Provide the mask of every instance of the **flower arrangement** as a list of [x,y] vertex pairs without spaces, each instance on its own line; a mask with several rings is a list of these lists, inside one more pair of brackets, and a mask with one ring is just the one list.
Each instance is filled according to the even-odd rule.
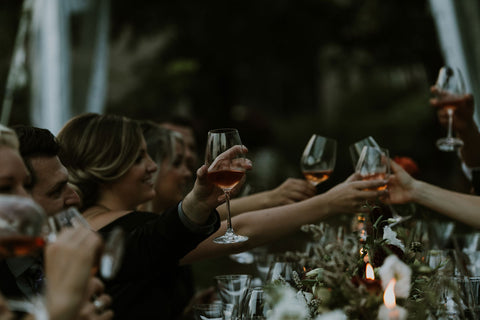
[[[303,226],[302,230],[311,234],[313,238],[313,243],[306,252],[289,252],[283,257],[295,262],[302,267],[295,277],[293,283],[288,284],[280,279],[269,284],[266,289],[270,296],[272,309],[268,319],[439,319],[447,315],[450,309],[445,299],[445,292],[454,292],[455,286],[448,282],[446,276],[445,265],[439,264],[435,266],[429,265],[425,247],[430,245],[423,232],[415,226],[422,214],[417,207],[406,207],[407,211],[414,210],[417,218],[400,225],[391,223],[389,212],[390,208],[381,204],[371,205],[371,214],[366,216],[358,216],[354,224],[355,232],[346,233],[343,226],[333,228],[326,223]],[[459,294],[451,296],[453,300],[459,300]],[[369,266],[373,275],[367,276]]]

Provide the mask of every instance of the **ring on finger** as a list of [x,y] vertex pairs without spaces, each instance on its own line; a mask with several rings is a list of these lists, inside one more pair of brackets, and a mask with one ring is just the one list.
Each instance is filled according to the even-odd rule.
[[99,314],[103,313],[105,305],[103,304],[105,303],[100,300],[98,298],[93,301],[93,304],[95,308],[95,312],[98,314]]

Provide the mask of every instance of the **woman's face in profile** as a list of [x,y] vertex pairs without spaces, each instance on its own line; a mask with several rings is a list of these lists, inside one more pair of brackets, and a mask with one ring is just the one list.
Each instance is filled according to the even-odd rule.
[[150,157],[147,153],[145,141],[142,139],[139,151],[136,159],[134,163],[125,174],[118,179],[108,184],[108,188],[119,197],[123,201],[126,208],[132,209],[141,204],[152,199],[155,195],[154,186],[154,174],[157,169],[155,162]]
[[0,146],[0,194],[16,195],[21,196],[29,196],[26,190],[27,187],[30,183],[30,176],[26,167],[22,159],[16,150],[6,146]]

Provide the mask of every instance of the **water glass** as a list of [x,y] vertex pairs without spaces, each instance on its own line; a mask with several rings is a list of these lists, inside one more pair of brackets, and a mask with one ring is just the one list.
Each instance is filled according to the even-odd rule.
[[223,318],[223,304],[221,303],[213,303],[211,304],[198,304],[193,306],[193,309],[195,320],[222,320]]
[[257,287],[249,289],[241,306],[240,313],[241,311],[241,320],[260,320],[267,319],[267,313],[270,309],[270,308],[266,300],[266,295],[264,292],[262,287]]
[[216,284],[217,290],[220,298],[223,304],[232,304],[237,307],[239,306],[242,299],[250,285],[251,280],[253,276],[246,274],[232,274],[230,275],[219,275],[214,277]]

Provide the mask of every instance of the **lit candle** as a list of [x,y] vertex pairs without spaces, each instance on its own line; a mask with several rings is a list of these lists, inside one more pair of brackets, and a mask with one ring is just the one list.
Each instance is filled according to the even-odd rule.
[[392,279],[388,284],[384,292],[383,298],[384,304],[380,307],[378,315],[378,320],[403,320],[407,318],[407,313],[405,309],[396,305],[396,299],[394,291],[395,283],[396,285],[396,280]]
[[376,280],[375,277],[374,270],[371,264],[367,262],[365,270],[365,278],[362,282],[364,283],[367,288],[368,291],[377,294],[381,292],[381,285],[380,281]]
[[374,270],[370,263],[367,263],[366,268],[366,273],[365,271],[366,279],[372,280],[375,280]]

